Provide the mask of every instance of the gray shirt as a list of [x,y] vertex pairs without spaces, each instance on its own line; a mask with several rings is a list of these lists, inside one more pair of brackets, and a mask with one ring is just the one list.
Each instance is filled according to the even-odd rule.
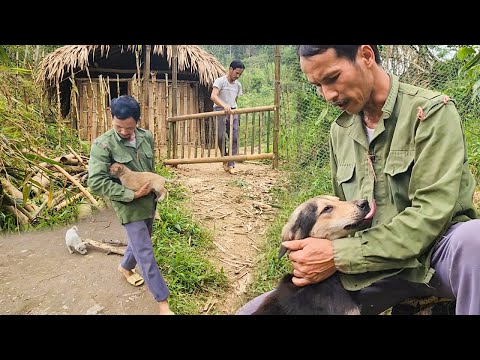
[[[214,81],[213,87],[218,87],[219,91],[218,97],[225,103],[229,105],[232,109],[237,107],[236,98],[242,94],[242,87],[240,82],[236,79],[233,84],[229,82],[226,75],[222,76]],[[222,108],[215,104],[213,109],[220,109]]]

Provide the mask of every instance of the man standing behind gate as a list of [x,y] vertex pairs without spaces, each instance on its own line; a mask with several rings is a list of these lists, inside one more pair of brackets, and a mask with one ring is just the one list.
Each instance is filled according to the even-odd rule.
[[[230,115],[233,110],[237,108],[237,100],[238,96],[242,95],[242,88],[241,84],[238,80],[245,69],[245,65],[239,60],[233,60],[230,64],[227,74],[215,80],[213,85],[213,89],[211,95],[211,99],[214,103],[213,110],[218,111],[224,110],[226,115],[218,117],[218,145],[221,152],[223,148],[223,156],[230,155],[236,155],[238,146],[237,141],[238,137],[239,119],[238,113],[233,115],[233,130],[232,153],[228,154],[229,145],[225,142],[226,138],[225,133],[230,134]],[[223,162],[223,168],[227,173],[234,174],[235,161]]]

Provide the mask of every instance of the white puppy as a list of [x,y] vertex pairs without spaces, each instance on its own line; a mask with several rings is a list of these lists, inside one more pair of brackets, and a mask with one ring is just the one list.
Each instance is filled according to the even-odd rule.
[[77,233],[78,229],[75,225],[66,232],[65,238],[66,244],[66,245],[71,255],[73,252],[72,248],[76,250],[79,253],[83,255],[87,253],[86,244],[86,243],[81,241],[81,239]]

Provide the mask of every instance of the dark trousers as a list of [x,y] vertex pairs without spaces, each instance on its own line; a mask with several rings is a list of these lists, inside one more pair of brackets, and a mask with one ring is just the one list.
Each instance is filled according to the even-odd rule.
[[[231,155],[228,153],[229,147],[229,141],[226,141],[226,138],[230,136],[230,115],[225,116],[218,116],[218,145],[221,153],[223,149],[222,157],[223,156]],[[237,154],[238,145],[237,141],[238,139],[239,115],[235,114],[233,117],[233,131],[232,152],[231,156]],[[235,161],[229,161],[227,166],[235,167]]]
[[163,301],[167,299],[169,295],[169,291],[167,287],[166,283],[161,274],[155,259],[151,237],[153,225],[153,219],[148,219],[124,224],[128,238],[128,244],[121,265],[124,269],[133,270],[138,262],[139,266],[143,277],[150,291],[157,302]]

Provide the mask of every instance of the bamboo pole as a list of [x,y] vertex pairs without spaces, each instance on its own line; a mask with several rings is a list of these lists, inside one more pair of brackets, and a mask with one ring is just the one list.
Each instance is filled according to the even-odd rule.
[[248,125],[248,113],[246,113],[245,116],[245,124],[244,141],[244,155],[248,154],[247,153],[247,143]]
[[76,153],[70,145],[66,145],[67,147],[72,153],[79,162],[87,169],[88,169],[88,165],[84,163],[82,158]]
[[29,224],[30,222],[29,218],[22,213],[16,208],[14,206],[8,205],[3,205],[3,209],[4,207],[6,210],[14,215],[18,223],[18,224],[25,225]]
[[258,153],[260,154],[262,151],[261,147],[262,143],[262,126],[263,112],[260,112],[259,115],[259,130],[258,147]]
[[274,153],[262,153],[264,154],[242,155],[237,155],[212,158],[205,157],[201,158],[181,159],[167,159],[163,161],[163,165],[171,165],[175,166],[179,164],[183,164],[206,163],[217,162],[234,161],[238,161],[238,162],[250,160],[267,159],[274,159]]
[[7,193],[5,192],[4,191],[3,196],[7,201],[8,203],[13,205],[14,208],[18,211],[19,211],[29,219],[29,221],[32,221],[32,214],[24,208],[24,207],[17,203],[18,202]]
[[[177,53],[177,45],[172,45],[172,65],[171,63],[172,69],[172,115],[174,116],[178,115],[177,106],[177,75],[178,67],[177,69],[178,64]],[[177,158],[177,150],[176,125],[174,121],[171,128],[172,136],[172,148],[173,152],[172,155],[174,159]]]
[[58,141],[58,145],[61,146],[61,130],[62,126],[61,117],[61,105],[60,100],[61,102],[60,95],[59,82],[56,83],[57,104],[57,131]]
[[[206,118],[212,116],[224,116],[226,111],[220,110],[222,111],[217,111],[205,112],[193,114],[173,116],[168,117],[167,120],[169,122],[174,122],[193,119],[200,118]],[[258,107],[246,108],[236,109],[232,110],[232,114],[239,114],[252,113],[266,111],[271,111],[275,110],[275,106],[273,105],[271,106],[262,106]]]
[[143,80],[142,109],[143,120],[144,128],[148,126],[148,130],[154,132],[153,126],[152,126],[150,117],[149,108],[150,101],[149,86],[150,75],[151,45],[142,46],[142,52],[144,48],[145,58],[143,73]]
[[57,211],[67,206],[72,203],[79,198],[86,195],[81,192],[79,193],[78,193],[74,196],[64,200],[60,203],[55,206],[55,210]]
[[275,102],[274,123],[273,146],[273,152],[275,155],[272,166],[274,169],[278,169],[278,145],[279,125],[280,103],[280,45],[276,45],[275,48]]
[[[165,74],[165,120],[168,119],[169,115],[169,108],[170,110],[169,103],[170,100],[169,95],[168,74]],[[166,127],[166,132],[167,152],[167,157],[170,158],[171,156],[171,143],[172,143],[170,127],[170,122],[166,121],[165,125]]]
[[254,154],[254,150],[255,134],[255,113],[252,113],[252,136],[250,144],[251,145],[251,149],[250,153],[253,154]]
[[234,119],[234,115],[232,114],[230,114],[229,118],[229,146],[228,155],[230,156],[234,155],[232,154],[233,150],[233,131]]
[[215,146],[215,157],[218,156],[218,116],[216,116],[212,118],[212,122],[213,122],[215,129],[214,127],[215,140],[214,138]]
[[159,129],[158,125],[159,121],[157,114],[157,94],[156,90],[157,86],[156,75],[155,73],[152,77],[151,81],[152,97],[151,96],[152,101],[151,108],[152,106],[153,127],[152,131],[154,139],[154,155],[158,160],[160,157],[160,150]]
[[270,127],[271,117],[271,113],[270,111],[266,114],[268,114],[267,121],[267,135],[266,133],[267,146],[266,151],[269,152],[270,152],[270,143],[269,145],[270,139]]
[[[187,121],[183,121],[180,123],[181,141],[181,158],[185,158],[185,137]],[[186,84],[182,84],[181,86],[181,90],[179,94],[180,100],[180,106],[179,106],[182,111],[183,114],[187,114],[186,107],[186,99],[185,95],[186,89]]]

